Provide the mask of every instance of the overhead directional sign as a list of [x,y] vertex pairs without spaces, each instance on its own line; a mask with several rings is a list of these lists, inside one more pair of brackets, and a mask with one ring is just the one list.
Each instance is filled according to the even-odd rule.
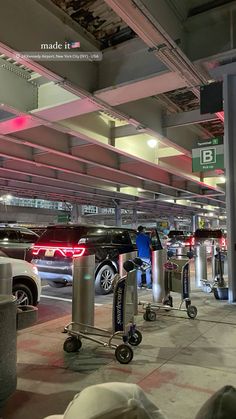
[[217,138],[213,138],[203,142],[198,142],[198,148],[192,149],[192,172],[199,172],[210,171],[216,169],[224,169],[224,154],[223,137],[219,137]]

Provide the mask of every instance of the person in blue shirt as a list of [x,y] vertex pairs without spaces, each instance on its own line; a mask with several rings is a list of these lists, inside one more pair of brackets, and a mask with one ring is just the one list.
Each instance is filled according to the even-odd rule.
[[[138,251],[138,257],[144,261],[144,262],[151,263],[151,239],[145,232],[145,227],[141,226],[138,227],[138,232],[136,240],[136,244]],[[146,273],[146,284],[148,289],[152,289],[151,274],[151,270],[147,268]],[[142,288],[142,282],[141,271],[139,270],[137,274],[137,280],[138,288]]]

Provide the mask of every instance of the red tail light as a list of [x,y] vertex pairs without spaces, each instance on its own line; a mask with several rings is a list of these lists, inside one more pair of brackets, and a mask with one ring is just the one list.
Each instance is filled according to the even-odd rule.
[[191,237],[190,244],[191,246],[195,246],[195,237]]
[[185,243],[185,246],[194,246],[195,244],[195,238],[194,237],[190,237]]
[[220,239],[220,247],[226,247],[226,237],[225,239],[224,237]]
[[[35,245],[34,247],[33,245],[32,253],[34,256],[38,256],[41,251],[44,251],[45,256],[53,257],[55,254],[59,254],[63,257],[73,258],[71,257],[80,257],[84,255],[86,249],[83,247],[61,247],[43,246],[39,246]],[[47,256],[47,252],[48,250],[49,254]]]

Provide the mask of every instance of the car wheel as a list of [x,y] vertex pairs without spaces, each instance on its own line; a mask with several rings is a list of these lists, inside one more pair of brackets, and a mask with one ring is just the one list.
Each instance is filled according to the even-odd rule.
[[105,295],[110,293],[112,291],[113,287],[113,280],[115,273],[114,269],[109,265],[105,265],[101,267],[96,276],[95,283],[95,289],[96,293]]
[[62,282],[48,281],[48,283],[47,281],[48,285],[54,288],[62,288],[66,286],[66,282]]
[[13,286],[13,294],[16,298],[17,302],[17,305],[21,306],[32,305],[33,305],[34,301],[32,293],[29,287],[23,284],[16,284],[14,285]]

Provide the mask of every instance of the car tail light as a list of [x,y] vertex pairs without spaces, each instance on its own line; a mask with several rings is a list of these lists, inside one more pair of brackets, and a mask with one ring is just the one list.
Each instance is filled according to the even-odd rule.
[[194,246],[195,244],[195,238],[193,237],[189,237],[187,241],[185,242],[185,246]]
[[[84,255],[86,249],[83,247],[67,247],[61,246],[55,247],[44,245],[45,246],[40,246],[34,245],[32,251],[33,256],[37,256],[43,251],[45,256],[53,257],[55,255],[59,255],[63,257],[67,257],[69,258],[76,257],[80,257]],[[47,252],[49,252],[48,256]]]
[[220,239],[220,247],[226,247],[226,237],[225,239],[224,237]]
[[195,237],[191,237],[190,244],[191,246],[195,246]]

